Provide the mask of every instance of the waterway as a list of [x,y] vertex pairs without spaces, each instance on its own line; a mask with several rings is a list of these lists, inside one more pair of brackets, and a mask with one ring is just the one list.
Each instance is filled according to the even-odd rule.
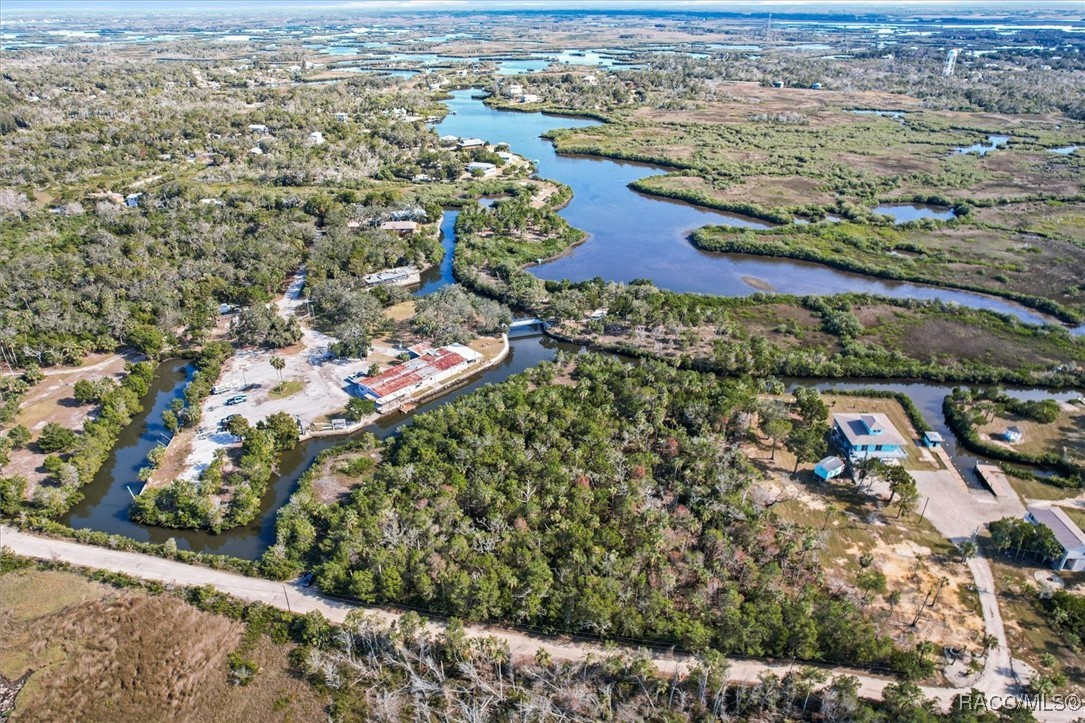
[[[559,128],[581,128],[599,125],[595,120],[554,115],[495,110],[483,104],[477,91],[456,91],[448,104],[451,112],[437,127],[437,133],[508,143],[513,151],[535,162],[539,176],[564,183],[573,189],[573,199],[560,213],[573,226],[588,233],[587,241],[560,258],[530,269],[542,279],[582,281],[596,277],[619,282],[648,277],[659,287],[677,291],[743,297],[763,290],[801,295],[858,292],[892,297],[938,300],[1012,315],[1027,323],[1040,324],[1050,320],[1013,302],[980,294],[891,281],[840,271],[821,265],[783,259],[705,252],[694,247],[687,238],[694,229],[710,224],[763,230],[770,225],[753,219],[638,193],[627,187],[631,181],[667,172],[662,166],[556,153],[553,144],[539,136]],[[887,213],[908,213],[902,210],[882,209]],[[919,211],[920,216],[936,213]]]
[[77,529],[91,529],[124,536],[140,541],[161,543],[173,537],[179,548],[251,559],[257,558],[274,542],[276,514],[297,488],[298,480],[319,453],[370,432],[383,439],[395,433],[416,414],[441,406],[486,384],[497,383],[556,356],[559,350],[579,353],[581,347],[556,341],[544,336],[510,339],[510,353],[501,363],[470,378],[468,382],[420,406],[410,415],[394,414],[383,418],[376,424],[348,435],[310,438],[283,455],[278,466],[278,475],[263,498],[258,517],[250,523],[217,535],[201,531],[149,527],[132,522],[128,516],[132,496],[128,489],[139,491],[138,470],[146,464],[147,455],[154,446],[169,437],[160,420],[171,399],[183,391],[189,368],[183,361],[175,360],[160,365],[154,384],[145,401],[145,409],[122,433],[114,449],[98,474],[84,489],[84,499],[59,521]]
[[[597,276],[621,282],[644,276],[675,290],[734,295],[754,292],[743,276],[768,280],[778,291],[801,294],[858,291],[953,301],[1012,313],[1029,322],[1029,313],[987,297],[907,284],[890,284],[809,264],[703,253],[693,248],[684,238],[694,228],[709,223],[762,228],[763,223],[635,193],[625,186],[633,179],[662,172],[658,167],[583,157],[559,155],[538,135],[550,128],[593,125],[590,120],[490,110],[466,93],[458,93],[452,104],[457,113],[441,124],[440,132],[508,142],[516,152],[538,160],[539,174],[571,185],[574,199],[562,213],[573,225],[589,231],[589,241],[568,256],[535,269],[542,277],[582,279]],[[257,518],[248,525],[213,536],[204,532],[143,527],[128,520],[131,492],[139,486],[138,473],[151,449],[169,434],[161,423],[162,413],[182,391],[191,369],[183,360],[161,364],[153,386],[144,402],[145,409],[122,433],[110,457],[84,491],[85,497],[62,521],[75,528],[88,528],[156,543],[173,537],[180,548],[255,559],[274,541],[276,513],[295,490],[300,477],[320,452],[362,434],[309,439],[284,455]],[[467,384],[418,407],[413,414],[433,409],[489,383],[496,383],[552,358],[562,349],[576,353],[583,348],[538,336],[510,340],[510,353],[501,363],[472,377]],[[928,422],[946,437],[948,450],[968,480],[975,459],[958,449],[942,419],[941,402],[953,385],[872,381],[790,380],[823,388],[878,388],[905,392],[918,404]],[[424,273],[418,295],[431,293],[451,282],[457,211],[446,211],[441,226],[445,261]],[[395,414],[364,430],[383,438],[395,433],[412,417]],[[1052,396],[1063,399],[1071,395],[1020,389],[1012,394],[1033,397]]]
[[[144,404],[145,410],[123,431],[113,452],[91,483],[84,488],[85,497],[61,522],[77,529],[93,529],[142,541],[161,543],[172,537],[180,548],[256,560],[274,541],[277,512],[297,489],[298,480],[321,452],[370,432],[383,440],[409,424],[414,415],[442,406],[485,385],[497,383],[555,357],[560,350],[573,354],[585,351],[582,346],[555,341],[542,335],[510,339],[510,353],[501,363],[470,378],[468,383],[424,404],[409,415],[388,415],[376,424],[348,435],[310,438],[283,455],[278,465],[278,474],[261,503],[259,515],[252,523],[214,535],[207,532],[148,527],[132,522],[128,516],[132,490],[139,490],[138,472],[151,449],[168,435],[160,420],[171,399],[181,394],[191,369],[183,360],[163,362]],[[930,426],[945,437],[945,447],[964,478],[979,488],[971,472],[978,458],[960,448],[942,416],[942,401],[955,385],[885,380],[858,380],[784,379],[790,389],[800,385],[814,386],[820,389],[877,389],[904,393],[913,400]],[[1077,395],[1072,392],[1010,388],[1006,392],[1021,399],[1054,398],[1065,401]]]

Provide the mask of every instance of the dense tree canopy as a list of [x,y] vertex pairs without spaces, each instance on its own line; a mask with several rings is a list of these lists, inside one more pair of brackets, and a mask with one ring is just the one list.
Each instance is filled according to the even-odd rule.
[[577,631],[680,642],[694,648],[713,647],[747,654],[839,659],[855,663],[892,662],[894,646],[879,637],[851,603],[828,592],[819,581],[816,532],[779,521],[748,494],[753,471],[726,432],[732,414],[747,403],[755,389],[747,383],[650,364],[630,366],[609,358],[578,357],[571,371],[575,384],[549,384],[557,369],[548,365],[424,415],[388,446],[386,461],[360,483],[345,503],[312,509],[288,508],[281,521],[280,538],[295,558],[315,561],[320,587],[366,600],[411,603],[473,620],[501,618]]

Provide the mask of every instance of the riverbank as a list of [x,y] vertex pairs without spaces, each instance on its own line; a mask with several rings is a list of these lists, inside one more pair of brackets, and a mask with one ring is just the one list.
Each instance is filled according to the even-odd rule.
[[[985,284],[965,282],[954,264],[969,263],[978,267],[976,245],[969,246],[970,260],[937,258],[927,247],[939,245],[931,242],[931,238],[959,236],[961,232],[950,229],[924,229],[922,234],[910,229],[895,229],[840,223],[817,230],[807,226],[778,229],[753,235],[718,227],[706,227],[696,230],[690,237],[691,243],[700,250],[731,254],[746,254],[817,263],[845,271],[893,281],[909,281],[941,288],[955,289],[1004,298],[1053,317],[1069,325],[1079,325],[1085,317],[1081,311],[1049,298],[1010,289],[996,279]],[[1010,277],[996,270],[991,276],[1001,276],[1008,282]],[[1077,326],[1073,333],[1085,334],[1085,326]],[[1039,273],[1032,269],[1032,278]]]
[[[663,175],[669,170],[656,165],[575,154],[580,148],[559,146],[544,137],[559,129],[597,128],[601,123],[574,117],[554,117],[535,112],[510,112],[489,107],[470,90],[455,91],[447,104],[451,112],[437,127],[437,132],[462,137],[498,138],[507,142],[515,153],[535,159],[538,176],[554,180],[572,189],[572,199],[557,213],[569,226],[587,233],[585,241],[545,255],[548,261],[530,268],[531,274],[546,281],[584,281],[596,278],[625,283],[649,277],[657,287],[669,290],[725,296],[747,296],[764,291],[748,279],[769,284],[774,291],[798,296],[867,293],[899,299],[920,298],[1009,314],[1027,323],[1041,325],[1051,320],[1016,303],[999,297],[937,286],[925,286],[838,270],[823,264],[773,257],[706,252],[689,244],[688,235],[704,225],[767,231],[767,224],[691,204],[638,193],[629,184]],[[523,249],[521,263],[532,263],[543,255]]]

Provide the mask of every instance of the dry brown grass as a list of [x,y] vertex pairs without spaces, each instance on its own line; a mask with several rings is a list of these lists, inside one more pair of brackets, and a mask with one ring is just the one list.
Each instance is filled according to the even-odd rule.
[[[1042,454],[1053,451],[1075,457],[1085,457],[1085,406],[1064,403],[1062,416],[1047,425],[1013,415],[994,416],[986,423],[979,426],[976,430],[980,437],[995,444],[1029,454]],[[1005,443],[1000,436],[1008,426],[1018,426],[1022,431],[1023,437],[1020,442],[1012,444]]]
[[1052,365],[1060,361],[1044,355],[1024,340],[1000,338],[985,329],[978,326],[958,322],[952,319],[943,319],[931,317],[909,327],[900,340],[900,348],[910,357],[922,360],[934,358],[963,359],[981,361],[991,365],[1012,368],[1025,364]]
[[653,186],[668,190],[682,190],[699,192],[714,200],[724,202],[746,202],[770,208],[814,204],[831,204],[834,200],[833,194],[820,190],[821,182],[815,179],[792,176],[754,176],[744,179],[742,183],[721,189],[713,188],[702,178],[695,176],[669,176],[652,180]]
[[152,721],[315,720],[323,718],[324,701],[289,669],[286,649],[263,637],[249,656],[262,669],[250,685],[236,688],[228,683],[227,656],[240,642],[244,624],[198,610],[175,598],[112,588],[67,572],[26,570],[2,576],[0,591],[0,673],[11,679],[33,671],[27,684],[19,694],[10,721]]

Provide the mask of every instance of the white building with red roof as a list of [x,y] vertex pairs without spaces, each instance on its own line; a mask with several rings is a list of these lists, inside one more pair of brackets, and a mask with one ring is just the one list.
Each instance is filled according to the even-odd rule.
[[437,389],[445,381],[471,367],[482,359],[482,355],[469,347],[457,343],[440,348],[414,347],[409,350],[415,357],[404,363],[390,368],[372,377],[358,376],[351,379],[352,391],[357,395],[375,402],[379,411],[384,412]]

